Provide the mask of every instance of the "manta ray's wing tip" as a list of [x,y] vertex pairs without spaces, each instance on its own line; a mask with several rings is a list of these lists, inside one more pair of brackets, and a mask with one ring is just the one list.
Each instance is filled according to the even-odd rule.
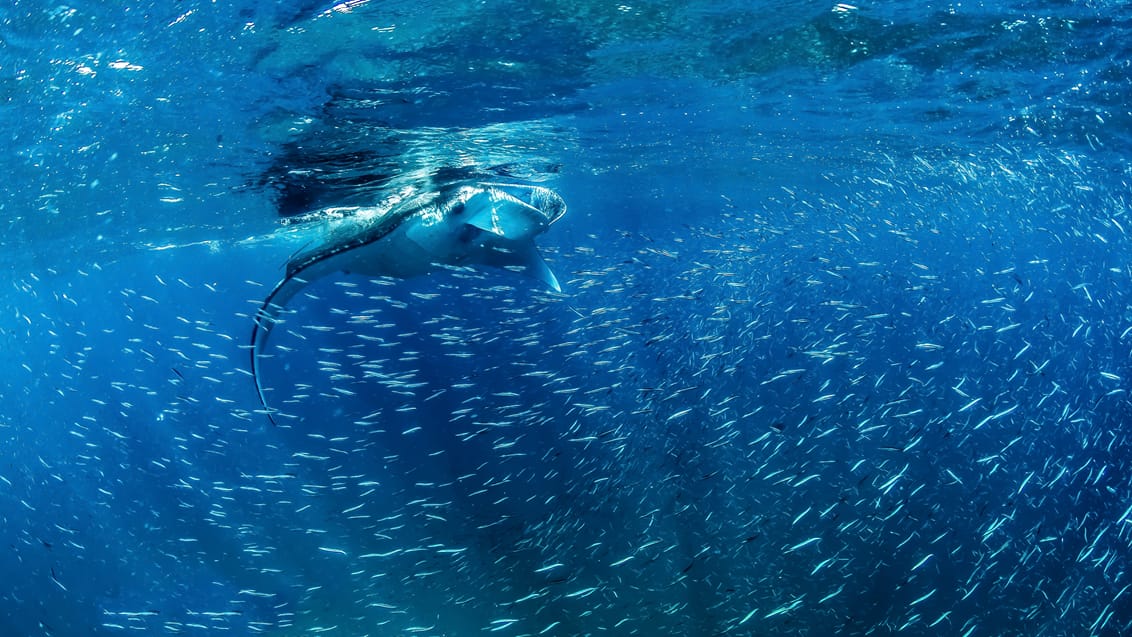
[[543,280],[553,292],[560,294],[564,294],[563,288],[551,269],[547,266],[543,263],[545,268]]
[[556,293],[562,294],[563,290],[559,281],[547,263],[544,257],[537,250],[533,250],[527,261],[527,268],[529,273],[536,278],[540,280]]

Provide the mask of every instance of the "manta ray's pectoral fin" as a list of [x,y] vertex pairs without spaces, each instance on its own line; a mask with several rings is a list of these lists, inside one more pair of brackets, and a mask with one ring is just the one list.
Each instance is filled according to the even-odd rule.
[[522,242],[509,247],[493,247],[485,264],[492,266],[515,271],[543,282],[548,287],[556,292],[562,292],[561,285],[533,242]]
[[526,273],[530,276],[542,281],[550,288],[556,292],[562,293],[561,286],[553,272],[537,249],[533,248],[527,252],[532,258],[526,266]]

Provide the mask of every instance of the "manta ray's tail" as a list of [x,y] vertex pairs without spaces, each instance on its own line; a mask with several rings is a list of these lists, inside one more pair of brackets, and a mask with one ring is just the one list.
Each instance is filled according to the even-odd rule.
[[267,297],[256,312],[251,337],[251,370],[258,398],[264,412],[273,425],[278,425],[273,415],[274,411],[268,406],[260,376],[260,360],[271,332],[279,322],[286,303],[305,287],[307,282],[290,274],[282,280]]

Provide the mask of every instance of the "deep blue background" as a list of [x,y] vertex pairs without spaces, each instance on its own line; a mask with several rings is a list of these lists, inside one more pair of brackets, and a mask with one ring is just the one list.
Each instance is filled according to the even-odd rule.
[[[0,383],[0,635],[116,635],[127,631],[244,634],[713,634],[1120,635],[1129,632],[1129,327],[1129,26],[1118,5],[995,4],[902,8],[804,3],[749,4],[357,3],[349,7],[193,3],[55,8],[20,1],[0,11],[0,110],[6,133]],[[538,243],[566,289],[558,296],[511,272],[444,273],[404,282],[335,276],[312,284],[272,340],[263,375],[280,427],[260,414],[247,364],[251,317],[315,224],[279,226],[275,208],[285,183],[304,170],[313,205],[363,205],[460,168],[540,178],[563,194],[571,209]]]

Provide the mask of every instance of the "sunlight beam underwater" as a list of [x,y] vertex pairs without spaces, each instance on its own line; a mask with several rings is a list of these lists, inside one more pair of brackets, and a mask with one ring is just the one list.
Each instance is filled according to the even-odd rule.
[[557,193],[545,187],[527,183],[486,181],[461,184],[425,199],[413,198],[375,216],[355,215],[323,243],[295,255],[287,263],[285,275],[263,302],[255,315],[251,338],[251,370],[259,402],[271,422],[275,425],[274,411],[268,407],[260,376],[260,360],[269,337],[288,301],[313,281],[337,272],[404,278],[428,274],[439,267],[480,265],[510,269],[538,279],[557,292],[562,288],[540,254],[533,240],[566,213],[566,204]]

